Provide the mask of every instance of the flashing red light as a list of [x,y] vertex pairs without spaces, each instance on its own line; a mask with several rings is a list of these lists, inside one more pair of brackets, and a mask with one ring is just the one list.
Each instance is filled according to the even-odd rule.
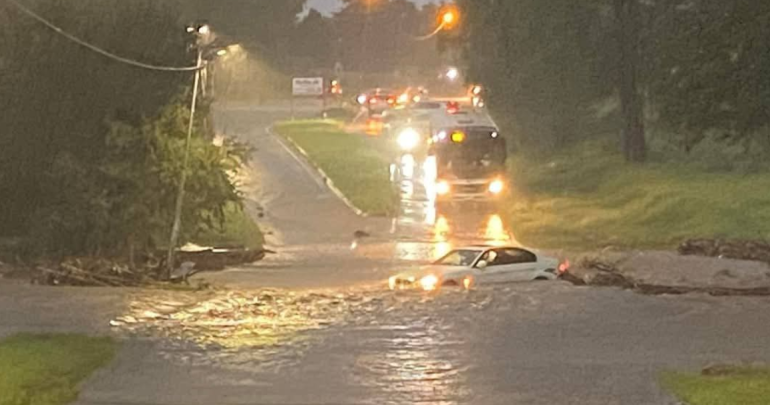
[[460,108],[460,106],[458,102],[450,102],[448,103],[447,104],[447,113],[450,114],[455,114],[459,112]]

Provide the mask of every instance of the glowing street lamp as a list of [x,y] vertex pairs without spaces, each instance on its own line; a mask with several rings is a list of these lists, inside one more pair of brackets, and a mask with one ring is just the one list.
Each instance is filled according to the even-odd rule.
[[442,19],[442,24],[446,26],[443,28],[451,27],[458,20],[458,16],[456,11],[454,10],[449,10],[445,12],[444,12],[441,19]]
[[426,40],[431,38],[435,36],[441,32],[441,31],[454,29],[457,25],[460,19],[460,15],[459,11],[457,7],[453,5],[449,5],[444,7],[437,17],[438,17],[439,26],[431,33],[427,35],[416,38],[419,40]]

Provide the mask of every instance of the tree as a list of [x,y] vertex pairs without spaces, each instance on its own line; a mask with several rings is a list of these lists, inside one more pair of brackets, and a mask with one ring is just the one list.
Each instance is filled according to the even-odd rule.
[[280,66],[284,66],[289,62],[290,46],[290,41],[297,22],[297,17],[303,10],[306,0],[175,0],[178,7],[184,11],[183,17],[187,22],[198,21],[207,21],[220,34],[259,54],[261,60]]
[[[118,116],[137,125],[141,123],[143,116],[152,115],[179,93],[181,87],[189,83],[189,74],[148,71],[125,65],[96,54],[67,40],[6,3],[0,5],[0,19],[11,21],[0,30],[3,55],[7,55],[0,71],[0,85],[3,89],[0,123],[2,129],[0,155],[0,194],[7,197],[0,199],[0,232],[16,233],[28,230],[35,212],[54,202],[56,191],[62,188],[51,179],[52,167],[66,155],[77,161],[91,161],[102,154],[107,119]],[[194,64],[183,28],[176,20],[176,13],[165,5],[149,0],[86,0],[75,3],[59,0],[39,1],[35,10],[69,32],[97,45],[127,57],[164,65],[187,66]]]
[[[0,229],[2,236],[22,236],[34,243],[34,253],[91,254],[123,254],[128,250],[152,248],[154,236],[167,236],[186,130],[188,96],[192,73],[150,71],[119,63],[75,44],[5,4],[0,5],[0,21],[12,22],[0,29],[0,46],[7,58],[0,66],[0,85],[4,90],[0,129]],[[79,38],[129,58],[169,66],[191,66],[195,60],[188,50],[192,40],[177,20],[178,12],[171,5],[150,0],[85,0],[75,3],[59,0],[38,1],[36,11]],[[192,197],[186,206],[187,237],[221,219],[223,206],[239,200],[227,173],[235,169],[244,155],[239,145],[213,146],[203,134],[206,105],[198,119],[190,169],[196,173],[189,184]]]
[[647,11],[649,24],[644,35],[649,38],[645,48],[648,62],[646,76],[650,100],[659,124],[675,136],[671,141],[686,151],[690,151],[711,132],[718,134],[718,139],[731,143],[761,141],[770,120],[770,83],[767,79],[770,62],[770,51],[766,45],[766,39],[770,37],[770,3],[747,0],[724,2],[700,0],[688,1],[655,2]]
[[614,88],[610,80],[600,74],[605,70],[600,63],[606,40],[607,17],[603,13],[604,0],[585,1],[555,0],[545,2],[534,0],[491,1],[487,0],[466,0],[458,2],[463,12],[465,43],[464,58],[468,68],[470,80],[484,84],[489,92],[490,104],[502,122],[506,122],[516,132],[517,141],[552,148],[557,148],[583,138],[581,128],[590,112],[590,107],[596,100],[611,94]]
[[638,0],[615,0],[615,10],[618,28],[620,64],[620,80],[618,84],[623,125],[622,129],[623,149],[626,159],[631,162],[643,162],[646,157],[646,149],[643,99],[640,94],[638,85],[640,62],[640,6]]
[[303,61],[307,61],[304,66],[306,69],[319,67],[328,68],[336,62],[337,41],[333,24],[330,18],[324,17],[318,10],[311,9],[307,15],[297,26],[292,35],[292,44],[290,48],[297,59],[301,57]]
[[434,29],[435,11],[434,7],[427,7],[422,10],[418,9],[413,2],[402,0],[387,0],[364,2],[357,0],[345,0],[342,10],[333,16],[333,21],[336,28],[344,65],[358,71],[388,73],[438,64],[438,57],[434,41],[417,41],[416,38]]

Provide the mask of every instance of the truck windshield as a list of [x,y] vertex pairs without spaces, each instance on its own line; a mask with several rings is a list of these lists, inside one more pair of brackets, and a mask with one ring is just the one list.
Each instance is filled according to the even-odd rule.
[[494,128],[463,128],[459,130],[466,136],[462,142],[447,141],[437,145],[435,149],[439,173],[443,175],[451,175],[461,178],[472,178],[496,174],[503,170],[507,158],[506,145],[505,141]]

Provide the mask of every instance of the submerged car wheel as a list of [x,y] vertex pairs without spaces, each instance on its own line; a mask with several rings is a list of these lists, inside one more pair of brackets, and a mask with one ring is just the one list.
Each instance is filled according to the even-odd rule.
[[455,279],[445,281],[442,285],[442,287],[459,287],[463,289],[468,290],[475,286],[475,281],[472,277],[468,276],[460,280],[453,280]]

